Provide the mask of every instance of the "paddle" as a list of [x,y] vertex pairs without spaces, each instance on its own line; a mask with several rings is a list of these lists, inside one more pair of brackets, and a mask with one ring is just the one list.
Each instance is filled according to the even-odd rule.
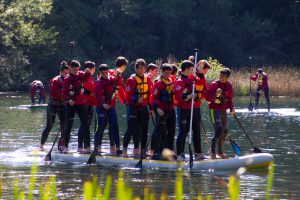
[[235,141],[234,141],[228,136],[230,143],[234,151],[237,156],[240,156],[241,152],[241,149],[240,148]]
[[[97,151],[97,148],[100,142],[99,140],[97,141],[96,141],[95,145],[94,150],[91,154],[91,155],[86,163],[89,164],[97,163],[96,162],[96,157],[100,152]],[[98,138],[101,138],[103,134],[107,123],[106,122],[108,114],[108,110],[106,109],[105,109],[103,118],[101,126],[99,130],[101,131],[99,131],[100,133],[100,137]]]
[[[156,128],[156,124],[152,115],[151,113],[150,115],[151,119],[152,123],[153,123],[154,129],[147,142],[146,145],[144,152],[143,151],[141,147],[141,155],[140,159],[136,165],[135,167],[138,168],[140,168],[141,170],[142,166],[142,162],[144,158],[144,155],[146,152],[150,143],[150,141],[151,141],[157,127]],[[148,106],[148,110],[150,114],[150,111],[149,107]]]
[[[240,156],[241,150],[237,143],[234,141],[229,137],[229,140],[232,147],[236,155]],[[207,146],[208,144],[208,139],[206,129],[205,129],[203,124],[202,121],[202,119],[200,122],[203,130],[205,134],[206,140]],[[208,150],[208,154],[210,154],[209,148]]]
[[58,136],[60,132],[60,128],[55,137],[55,139],[50,150],[47,155],[46,155],[44,160],[47,161],[51,161],[51,154],[54,146],[57,140]]
[[203,124],[202,119],[200,119],[200,124],[203,130],[205,138],[205,141],[208,147],[208,155],[210,155],[210,152],[208,139],[207,132]]
[[244,132],[253,148],[254,148],[254,153],[262,153],[262,151],[258,148],[256,148],[250,139],[248,135],[240,122],[235,113],[234,115],[233,115],[241,130]]
[[[193,153],[191,147],[192,131],[193,116],[194,104],[194,97],[192,99],[191,106],[190,120],[188,136],[189,136],[189,141],[188,139],[189,144],[189,148],[190,164],[190,169],[192,169],[193,165]],[[195,87],[196,75],[197,59],[198,53],[198,49],[195,49],[195,57],[194,68],[193,72],[194,78],[192,88],[192,93],[193,97],[195,94]]]
[[[253,111],[253,107],[254,109],[252,102],[252,95],[251,91],[252,89],[251,85],[252,85],[251,77],[250,78],[250,89],[249,93],[250,101],[248,106],[248,110],[251,111]],[[251,76],[251,73],[250,75]]]

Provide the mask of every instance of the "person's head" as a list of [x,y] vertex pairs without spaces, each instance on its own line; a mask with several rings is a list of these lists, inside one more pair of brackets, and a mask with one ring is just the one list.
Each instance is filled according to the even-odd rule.
[[172,75],[175,75],[176,76],[178,71],[178,67],[174,64],[170,64],[172,65]]
[[191,61],[187,60],[184,60],[181,65],[181,73],[186,76],[188,76],[192,74],[193,73],[193,69],[194,65]]
[[143,76],[146,71],[146,65],[147,67],[146,62],[144,59],[140,58],[135,61],[135,65],[134,65],[137,75],[142,76]]
[[91,61],[86,61],[84,64],[84,68],[86,69],[87,68],[91,69],[90,70],[91,75],[93,75],[95,71],[95,63]]
[[195,61],[195,57],[192,55],[191,54],[188,58],[188,60],[192,62],[193,64]]
[[158,66],[156,64],[152,63],[150,63],[147,67],[147,73],[151,75],[152,78],[156,77],[158,72]]
[[79,61],[75,60],[72,60],[70,64],[70,68],[69,73],[73,75],[76,75],[78,73],[80,66],[80,65]]
[[98,68],[100,75],[102,78],[107,79],[108,77],[108,71],[109,69],[107,64],[100,64]]
[[61,65],[60,69],[60,72],[61,76],[66,77],[69,72],[69,67],[67,62],[66,61],[62,61],[60,67]]
[[264,73],[263,72],[263,69],[261,68],[259,68],[257,72],[260,74]]
[[209,64],[207,60],[200,60],[197,65],[197,70],[199,73],[203,73],[204,75],[209,71],[207,70],[211,69],[211,65]]
[[228,80],[230,76],[231,72],[229,68],[223,68],[220,72],[219,79],[221,83],[226,83]]
[[167,79],[169,78],[172,73],[172,69],[173,71],[172,66],[172,65],[167,63],[163,63],[165,64],[162,64],[161,68],[162,72],[162,76]]
[[115,64],[116,70],[120,71],[121,73],[125,70],[128,63],[128,61],[125,57],[121,56],[120,56],[115,60]]

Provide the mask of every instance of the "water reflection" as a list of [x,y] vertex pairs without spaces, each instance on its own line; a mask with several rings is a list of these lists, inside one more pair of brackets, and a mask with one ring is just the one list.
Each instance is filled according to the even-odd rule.
[[[44,163],[43,159],[47,152],[34,153],[34,150],[38,149],[41,133],[45,125],[45,109],[14,109],[19,104],[28,104],[29,99],[26,95],[0,95],[0,161],[2,166],[4,193],[8,200],[13,198],[12,188],[14,179],[19,178],[21,187],[27,188],[32,163],[36,162],[38,166],[37,186],[46,182],[51,175],[57,175],[58,199],[73,199],[78,196],[82,197],[82,190],[84,182],[96,176],[100,186],[104,185],[108,174],[112,175],[114,184],[118,179],[118,170],[124,170],[124,181],[133,188],[135,195],[144,196],[144,187],[148,187],[158,198],[164,191],[171,200],[174,194],[174,186],[176,178],[176,171],[153,170],[149,169],[137,170],[123,166],[117,167],[109,167],[93,165],[89,166],[81,163],[72,165],[64,163]],[[298,140],[300,116],[283,116],[276,114],[261,113],[257,114],[249,114],[245,113],[238,116],[252,142],[264,152],[269,152],[275,156],[275,180],[272,193],[280,198],[295,198],[300,195],[297,185],[300,180],[300,159],[298,155],[300,148]],[[194,198],[197,194],[212,195],[213,199],[222,199],[227,198],[227,187],[229,175],[236,172],[224,171],[204,171],[200,172],[187,172],[183,173],[184,183],[184,191],[186,198]],[[251,170],[240,176],[241,194],[241,199],[260,199],[264,197],[267,180],[267,170]],[[233,118],[230,117],[230,131],[231,137],[241,148],[242,154],[253,153],[253,148],[244,134],[239,128]],[[277,108],[286,107],[299,109],[299,99],[272,98],[272,107]],[[213,129],[207,113],[204,109],[203,114],[204,122],[210,141],[213,135]],[[118,106],[121,113],[119,119],[121,136],[126,127],[126,118],[124,114],[125,106]],[[46,151],[50,149],[58,127],[56,124],[45,146]],[[236,102],[237,108],[245,108],[248,104],[248,98],[237,98]],[[75,121],[70,147],[76,148],[76,137],[78,126]],[[228,141],[226,147],[227,154],[234,154]],[[108,144],[108,139],[106,134],[104,143]],[[207,153],[207,146],[204,142],[203,147]],[[109,150],[109,146],[104,144],[104,149]],[[112,193],[116,192],[116,188],[112,186]]]

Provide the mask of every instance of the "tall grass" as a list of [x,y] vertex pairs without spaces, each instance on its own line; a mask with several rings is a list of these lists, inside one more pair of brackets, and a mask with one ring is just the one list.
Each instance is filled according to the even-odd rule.
[[[262,67],[266,75],[267,73],[270,92],[270,96],[295,96],[300,97],[300,68],[291,67],[282,65],[283,66],[274,66]],[[234,90],[235,95],[240,96],[248,95],[250,86],[249,80],[251,75],[255,74],[258,68],[253,68],[251,69],[244,67],[237,70],[233,68],[232,73],[230,80],[233,84]],[[252,85],[252,94],[254,95],[257,87],[256,83]]]
[[[105,184],[102,189],[99,185],[96,177],[94,177],[92,181],[88,181],[84,183],[83,188],[83,195],[85,200],[107,200],[111,199],[122,200],[141,200],[142,198],[133,195],[133,189],[125,183],[124,178],[123,171],[120,170],[118,179],[115,184],[116,190],[115,197],[111,197],[111,191],[113,184],[112,177],[108,174]],[[34,164],[32,167],[30,180],[27,193],[20,188],[19,185],[20,180],[15,178],[13,190],[14,196],[14,200],[23,200],[36,199],[36,196],[33,195],[35,190],[36,180],[35,176],[37,172],[37,166]],[[56,181],[55,176],[51,176],[48,181],[44,184],[39,184],[39,200],[57,200],[57,194]],[[240,198],[240,186],[239,175],[230,176],[228,186],[229,200],[236,200]],[[174,188],[175,200],[181,200],[186,199],[183,189],[184,187],[183,177],[183,173],[181,170],[177,170],[176,181]],[[271,200],[271,191],[273,183],[274,167],[273,161],[269,167],[268,179],[267,183],[266,194],[265,200]],[[144,200],[156,200],[154,193],[148,187],[144,187]],[[206,197],[198,193],[197,198],[199,200],[210,200],[212,199],[210,195],[206,196]],[[163,192],[159,199],[163,200],[167,199],[167,195]],[[0,195],[0,199],[4,199],[3,194],[1,191]]]

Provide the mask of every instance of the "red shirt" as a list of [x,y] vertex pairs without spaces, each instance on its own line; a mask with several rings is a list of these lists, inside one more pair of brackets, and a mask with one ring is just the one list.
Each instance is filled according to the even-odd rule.
[[50,80],[49,84],[50,88],[50,96],[51,100],[62,102],[64,102],[63,91],[63,83],[64,77],[60,75],[57,76]]
[[[218,80],[214,80],[209,86],[209,90],[208,88],[206,99],[207,100],[209,104],[208,107],[212,109],[219,110],[227,110],[229,107],[231,111],[234,107],[233,100],[233,89],[232,85],[228,80],[226,83],[222,83]],[[222,99],[220,104],[215,103],[216,97],[216,90],[221,87],[222,91],[221,95]]]
[[[141,86],[142,90],[144,87],[145,89],[142,95],[138,90],[138,85],[137,81],[135,77],[138,75],[134,74],[127,79],[126,84],[126,104],[128,105],[132,105],[136,107],[143,107],[150,103],[151,94],[152,86],[152,80],[147,77],[146,76],[147,82],[143,82],[143,86]],[[139,96],[143,96],[142,101],[140,104],[138,101]],[[143,81],[145,74],[143,77],[137,78],[139,80]]]
[[169,80],[167,80],[163,77],[162,76],[154,83],[153,87],[153,91],[151,99],[151,104],[158,108],[162,109],[165,112],[174,109],[173,90],[174,83],[172,79],[170,77]]
[[[191,99],[187,99],[187,95],[192,94],[194,76],[192,76],[188,77],[182,74],[181,74],[179,78],[175,81],[174,86],[174,90],[176,102],[176,106],[179,108],[186,109],[191,109],[191,104],[192,100]],[[204,82],[197,77],[196,76],[195,85],[195,94],[196,96],[194,100],[194,108],[200,108],[201,104],[202,95],[201,92],[203,90],[204,86]]]
[[[258,84],[261,85],[262,90],[265,91],[268,86],[268,79],[267,75],[263,72],[263,74],[261,78],[262,79],[261,81],[259,80]],[[251,77],[252,80],[255,81],[259,78],[259,74],[257,71],[256,74]]]
[[[118,96],[125,96],[124,93],[123,86],[122,77],[112,76],[110,76],[106,79],[105,79],[101,77],[96,81],[96,90],[97,107],[103,108],[103,103],[111,105],[109,106],[111,107],[115,107],[116,103],[116,93],[118,93]],[[119,93],[123,93],[124,94],[119,94]]]
[[71,98],[74,102],[75,100],[75,105],[79,105],[87,103],[86,102],[83,94],[84,90],[83,87],[83,82],[86,78],[87,79],[92,75],[89,73],[84,73],[83,71],[79,71],[76,75],[68,74],[65,78],[63,82],[64,98],[66,102],[67,103]]
[[46,95],[46,94],[44,86],[42,82],[38,80],[34,80],[31,84],[31,99],[33,103],[34,101],[35,93],[38,92],[39,92],[39,95],[41,95],[45,101]]
[[114,69],[110,69],[109,71],[109,75],[112,76],[113,76],[119,79],[121,86],[119,88],[118,93],[118,97],[121,103],[124,104],[125,102],[126,97],[125,96],[125,86],[123,77],[119,76],[116,76],[116,71]]
[[84,92],[83,94],[87,105],[94,106],[98,103],[97,102],[95,94],[95,90],[96,84],[93,76],[88,76],[90,77],[86,78],[85,79],[83,82]]

